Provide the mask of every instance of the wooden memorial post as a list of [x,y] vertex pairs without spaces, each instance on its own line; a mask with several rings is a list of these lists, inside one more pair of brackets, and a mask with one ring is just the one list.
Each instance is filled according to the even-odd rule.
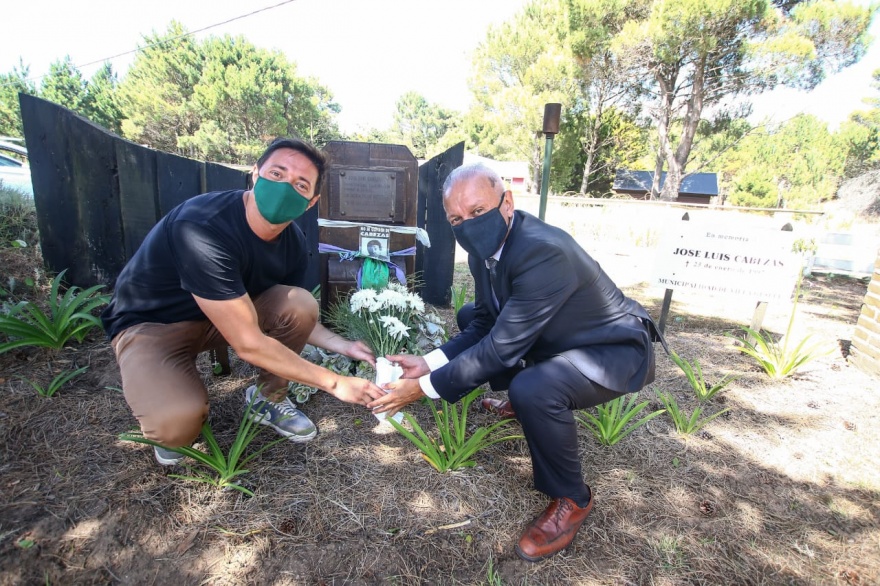
[[[413,275],[415,258],[415,235],[393,232],[394,227],[416,227],[418,167],[416,159],[405,146],[342,141],[332,141],[324,147],[328,162],[319,208],[319,219],[334,222],[347,222],[352,225],[322,225],[319,230],[319,242],[321,246],[321,304],[324,311],[335,303],[338,297],[355,287],[363,261],[357,255],[368,255],[370,241],[377,241],[383,246],[376,259],[390,261],[403,269],[408,278]],[[397,254],[411,248],[413,253],[405,255]],[[361,241],[361,228],[365,228],[364,242]]]

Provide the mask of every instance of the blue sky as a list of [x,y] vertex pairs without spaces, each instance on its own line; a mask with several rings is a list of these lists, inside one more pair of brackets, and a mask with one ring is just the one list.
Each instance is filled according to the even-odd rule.
[[[371,126],[382,128],[389,126],[395,101],[410,89],[451,109],[466,110],[471,96],[467,88],[472,50],[484,39],[488,26],[510,19],[527,0],[445,0],[441,2],[421,0],[296,0],[217,27],[198,35],[242,34],[259,47],[279,49],[298,65],[300,73],[317,77],[334,95],[343,108],[339,123],[346,132]],[[80,66],[135,49],[143,34],[165,30],[171,19],[177,19],[192,31],[277,4],[284,0],[215,0],[209,3],[191,0],[152,0],[142,3],[101,0],[17,0],[4,6],[3,49],[0,53],[0,71],[9,71],[22,58],[34,77],[45,73],[50,63],[68,54]],[[814,113],[835,126],[853,110],[862,107],[861,98],[868,96],[871,71],[880,68],[880,40],[860,63],[829,79],[812,93],[780,90],[756,99],[754,121],[769,118],[779,122],[801,111]],[[111,60],[116,71],[124,71],[133,57],[128,55]],[[96,64],[80,69],[89,77],[100,65]],[[871,30],[880,38],[880,19]]]

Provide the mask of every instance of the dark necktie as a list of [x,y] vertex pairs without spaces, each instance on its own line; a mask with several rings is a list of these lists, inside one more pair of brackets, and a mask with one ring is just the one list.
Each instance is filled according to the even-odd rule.
[[493,299],[496,309],[500,309],[500,305],[497,297],[495,291],[495,286],[497,274],[497,266],[498,260],[493,257],[486,260],[486,264],[488,265],[490,277],[490,283],[492,294]]

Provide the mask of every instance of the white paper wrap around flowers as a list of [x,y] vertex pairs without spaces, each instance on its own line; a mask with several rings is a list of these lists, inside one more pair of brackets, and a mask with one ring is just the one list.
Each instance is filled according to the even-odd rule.
[[[402,367],[395,364],[382,357],[376,358],[376,369],[375,384],[381,388],[384,384],[395,381],[401,378],[403,371]],[[392,418],[400,424],[403,419],[403,412],[398,412]],[[374,413],[375,417],[380,421],[384,421],[387,417],[386,413]]]

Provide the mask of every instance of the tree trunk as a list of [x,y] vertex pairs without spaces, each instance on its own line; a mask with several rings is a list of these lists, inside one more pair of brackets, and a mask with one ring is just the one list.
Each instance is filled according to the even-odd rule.
[[542,154],[542,148],[541,133],[536,133],[535,146],[532,153],[533,179],[534,193],[540,193],[541,189],[542,173],[542,163],[543,159]]
[[661,199],[668,200],[675,200],[678,196],[688,160],[701,116],[704,100],[705,71],[707,56],[703,53],[694,65],[694,70],[691,95],[688,100],[683,126],[681,138],[677,147],[673,153],[671,149],[666,151],[667,165],[667,175],[661,195]]
[[582,179],[582,183],[580,189],[580,193],[586,195],[589,184],[590,176],[592,172],[592,167],[594,156],[595,149],[590,148],[587,153],[587,159],[585,163],[584,168]]
[[661,94],[660,99],[661,104],[658,116],[658,150],[655,162],[655,171],[652,183],[651,194],[651,199],[665,199],[663,196],[669,183],[669,177],[665,180],[663,192],[661,194],[660,185],[664,159],[668,159],[667,154],[671,151],[669,133],[669,128],[674,102],[673,90],[678,71],[677,67],[666,75],[661,67],[658,71],[656,77]]
[[586,194],[590,181],[590,177],[593,172],[593,165],[596,158],[596,154],[599,149],[599,142],[608,91],[605,80],[600,80],[594,98],[595,106],[596,110],[592,118],[592,122],[587,127],[587,134],[584,149],[587,155],[587,159],[585,163],[580,190],[581,194]]
[[651,190],[648,199],[654,200],[658,198],[660,193],[660,185],[664,164],[664,155],[662,151],[662,147],[658,147],[658,151],[655,157],[655,168],[652,181]]

